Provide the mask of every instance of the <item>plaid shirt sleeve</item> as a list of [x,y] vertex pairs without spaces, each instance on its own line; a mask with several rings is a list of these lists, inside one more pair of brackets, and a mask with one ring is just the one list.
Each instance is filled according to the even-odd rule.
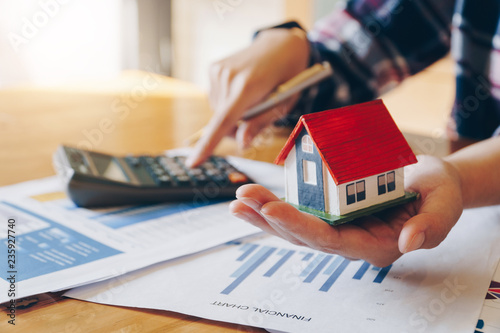
[[500,2],[492,1],[479,6],[475,0],[459,0],[457,4],[456,12],[453,19],[452,40],[452,55],[456,62],[456,94],[452,114],[452,120],[449,131],[459,137],[465,137],[478,140],[486,139],[493,135],[500,135]]
[[335,11],[316,23],[314,29],[308,34],[311,45],[311,63],[329,61],[334,69],[334,75],[317,86],[304,93],[296,108],[291,113],[288,121],[295,123],[301,114],[324,110],[370,100],[389,90],[409,76],[418,72],[449,53],[451,36],[451,24],[455,0],[350,0]]

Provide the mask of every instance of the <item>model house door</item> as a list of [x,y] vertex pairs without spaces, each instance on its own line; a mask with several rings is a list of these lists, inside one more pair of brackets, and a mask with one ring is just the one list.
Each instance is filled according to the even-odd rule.
[[322,160],[307,131],[303,130],[296,140],[296,150],[298,194],[299,205],[306,206],[321,211],[325,211],[324,194],[322,164]]

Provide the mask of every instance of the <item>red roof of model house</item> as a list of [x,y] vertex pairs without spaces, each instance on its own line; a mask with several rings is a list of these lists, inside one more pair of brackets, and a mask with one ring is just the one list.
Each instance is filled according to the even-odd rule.
[[295,143],[296,138],[305,126],[314,143],[334,180],[337,185],[357,180],[406,166],[418,162],[414,154],[392,118],[381,99],[369,102],[321,112],[304,115],[300,118],[297,124],[282,150],[274,162],[277,164],[282,164]]

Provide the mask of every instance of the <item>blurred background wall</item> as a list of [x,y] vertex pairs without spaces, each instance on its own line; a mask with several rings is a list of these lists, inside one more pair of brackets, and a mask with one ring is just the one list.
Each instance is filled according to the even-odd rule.
[[123,70],[134,69],[151,71],[192,82],[204,89],[208,88],[208,65],[250,44],[254,30],[292,19],[296,19],[309,29],[315,20],[330,11],[337,3],[333,0],[114,0],[0,0],[0,88],[19,85],[53,86],[75,82],[116,78]]

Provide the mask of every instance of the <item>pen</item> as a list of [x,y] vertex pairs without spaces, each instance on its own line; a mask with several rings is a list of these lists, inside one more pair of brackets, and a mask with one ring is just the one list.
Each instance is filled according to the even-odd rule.
[[[316,64],[306,69],[294,77],[279,86],[262,102],[247,110],[241,119],[247,120],[259,115],[295,94],[316,84],[325,79],[333,74],[333,71],[330,64],[326,62]],[[197,141],[203,134],[204,128],[195,133],[186,140],[188,145]]]

